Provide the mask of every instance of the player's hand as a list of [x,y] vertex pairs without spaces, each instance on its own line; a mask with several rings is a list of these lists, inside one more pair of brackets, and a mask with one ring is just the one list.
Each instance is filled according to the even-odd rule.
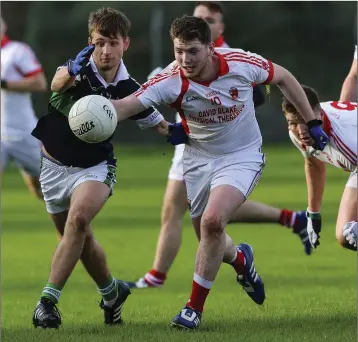
[[321,126],[322,122],[323,121],[315,119],[306,123],[308,127],[309,132],[314,141],[314,143],[312,147],[316,149],[317,150],[323,150],[327,144],[329,140],[328,136],[326,134],[323,130]]
[[310,242],[313,248],[318,248],[316,247],[320,245],[319,238],[320,238],[321,226],[322,222],[321,221],[321,216],[319,212],[316,213],[310,212],[307,209],[306,213],[307,219],[307,231],[309,239]]
[[188,135],[187,135],[181,122],[180,122],[173,124],[169,124],[168,127],[169,135],[167,141],[169,142],[173,145],[179,145],[185,143],[187,143],[188,139]]
[[87,64],[91,55],[95,49],[95,45],[91,45],[86,47],[80,52],[78,54],[74,60],[69,60],[68,63],[67,67],[68,73],[72,76],[77,76],[81,71]]
[[350,245],[352,245],[357,248],[357,231],[358,227],[357,222],[351,221],[353,222],[348,222],[344,227],[343,231],[343,235]]

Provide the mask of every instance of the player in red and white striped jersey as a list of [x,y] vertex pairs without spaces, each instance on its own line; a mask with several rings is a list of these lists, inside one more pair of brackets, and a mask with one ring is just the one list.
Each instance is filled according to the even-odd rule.
[[[162,207],[161,227],[154,259],[152,267],[145,275],[134,282],[128,282],[128,285],[132,288],[162,287],[167,278],[167,274],[175,259],[180,247],[182,230],[183,226],[182,221],[188,206],[186,189],[183,172],[183,156],[185,144],[181,144],[176,146],[171,166],[169,171],[167,184]],[[284,227],[291,228],[293,233],[299,236],[304,246],[305,253],[309,255],[311,252],[311,247],[305,230],[307,221],[305,216],[305,212],[295,212],[291,210],[276,208],[259,202],[248,200],[234,213],[230,220],[231,223],[236,222],[278,223]],[[223,37],[224,28],[223,7],[220,3],[214,2],[197,2],[194,11],[193,16],[202,18],[207,22],[210,28],[215,47],[220,48],[229,48]],[[253,86],[253,96],[255,108],[262,104],[265,99],[262,91],[259,86]],[[155,68],[148,77],[148,79],[153,77],[162,71],[162,68]],[[179,114],[176,114],[176,121],[181,122]]]
[[39,181],[40,169],[40,146],[37,140],[31,136],[31,132],[36,125],[37,121],[32,105],[30,93],[34,92],[45,91],[47,88],[47,83],[42,68],[37,59],[34,53],[28,45],[24,43],[11,40],[5,35],[6,31],[6,24],[1,17],[1,150],[1,157],[0,170],[3,171],[9,161],[12,160],[17,164],[30,191],[35,194],[39,199],[43,198]]
[[237,49],[215,49],[211,39],[211,33],[208,25],[203,19],[192,16],[185,16],[174,20],[170,32],[173,42],[176,61],[167,67],[164,72],[151,79],[134,94],[120,100],[112,100],[117,112],[118,121],[131,117],[148,106],[166,104],[175,109],[181,116],[183,122],[174,124],[163,122],[157,130],[166,137],[174,145],[186,143],[183,158],[185,180],[193,225],[199,241],[191,295],[183,310],[173,319],[172,325],[183,329],[197,329],[200,324],[204,304],[222,262],[232,265],[237,277],[237,281],[256,304],[263,304],[265,297],[264,284],[255,268],[252,247],[243,243],[236,246],[225,232],[226,225],[235,210],[243,204],[259,181],[265,162],[265,156],[261,151],[262,137],[256,120],[252,93],[253,84],[278,84],[281,90],[299,109],[309,128],[309,132],[314,141],[314,146],[321,150],[326,146],[328,138],[320,126],[299,83],[292,74],[282,67],[256,54]]
[[[320,103],[316,92],[312,89],[308,87],[303,87],[315,113],[323,122],[323,128],[330,139],[323,151],[316,151],[311,147],[312,141],[307,132],[307,128],[295,107],[288,100],[284,100],[282,107],[288,123],[289,135],[292,141],[305,157],[305,169],[308,194],[308,216],[311,212],[320,226],[320,211],[325,183],[325,165],[330,164],[336,167],[344,170],[350,172],[350,175],[343,193],[339,210],[336,227],[336,237],[340,245],[348,249],[357,251],[356,240],[352,244],[344,237],[344,230],[349,230],[348,234],[352,233],[356,238],[357,226],[357,103],[331,101]],[[316,233],[311,231],[314,239]]]

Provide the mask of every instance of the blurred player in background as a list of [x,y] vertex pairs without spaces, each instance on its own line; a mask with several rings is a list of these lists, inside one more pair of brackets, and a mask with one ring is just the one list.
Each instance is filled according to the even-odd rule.
[[[100,143],[90,144],[78,139],[71,130],[68,121],[68,115],[71,108],[76,101],[85,96],[95,94],[114,99],[119,99],[131,94],[140,87],[130,76],[122,59],[123,53],[128,49],[130,41],[128,36],[130,25],[128,18],[121,12],[110,8],[102,8],[91,13],[88,22],[88,45],[74,59],[70,59],[65,65],[59,67],[51,83],[52,95],[49,104],[49,112],[40,119],[32,134],[43,142],[42,163],[40,180],[46,206],[59,234],[63,236],[58,245],[52,260],[50,275],[33,313],[33,325],[45,328],[58,328],[61,323],[61,316],[56,306],[65,285],[80,259],[86,270],[96,284],[99,293],[102,297],[100,308],[104,310],[104,321],[108,326],[122,323],[122,307],[130,292],[126,284],[114,278],[108,267],[105,253],[94,237],[91,226],[92,219],[98,214],[112,193],[116,178],[116,162],[113,145],[110,141],[112,137]],[[165,119],[153,108],[148,108],[132,118],[136,121],[141,128],[153,127]]]
[[345,79],[341,90],[340,99],[339,101],[343,102],[346,101],[353,101],[357,102],[357,44],[355,47],[354,55],[350,70],[346,78]]
[[336,237],[340,245],[351,250],[357,251],[357,102],[343,102],[331,101],[320,103],[316,92],[311,88],[304,86],[304,90],[316,115],[322,122],[322,127],[330,139],[327,145],[323,151],[315,151],[311,148],[312,142],[305,123],[294,105],[287,99],[283,100],[282,108],[288,123],[289,135],[292,141],[305,157],[305,168],[308,198],[308,206],[307,211],[308,223],[307,227],[309,239],[313,247],[318,247],[321,228],[321,217],[320,212],[325,184],[325,168],[327,163],[351,173],[347,182],[342,196],[336,224]]
[[[188,206],[186,188],[184,181],[183,170],[183,155],[185,144],[175,146],[175,151],[171,167],[169,171],[168,180],[163,202],[161,221],[161,228],[157,244],[154,262],[151,269],[141,278],[135,282],[128,282],[128,285],[132,288],[162,287],[167,277],[167,274],[175,259],[180,247],[183,224],[183,218]],[[257,202],[248,200],[234,213],[230,220],[230,223],[239,222],[278,223],[285,227],[292,228],[293,233],[297,234],[303,243],[306,254],[311,254],[311,247],[306,232],[306,218],[304,212],[296,212],[286,209],[279,209]],[[224,12],[222,4],[218,2],[197,2],[193,15],[203,19],[207,22],[210,28],[215,47],[220,48],[225,48],[229,47],[225,41],[223,36],[224,30]],[[253,86],[253,96],[255,108],[264,103],[265,99],[262,91],[259,86]],[[157,68],[148,76],[149,78],[160,72],[162,68]],[[182,121],[177,113],[176,122]]]
[[174,20],[169,33],[173,41],[175,60],[162,73],[149,80],[134,94],[118,101],[112,101],[116,109],[119,122],[155,104],[167,104],[180,114],[182,122],[168,125],[168,131],[161,134],[168,136],[168,141],[174,145],[185,143],[183,162],[184,173],[192,221],[199,243],[196,255],[195,267],[191,294],[183,309],[172,319],[172,326],[184,329],[195,330],[200,326],[204,305],[222,262],[232,265],[238,283],[252,300],[257,304],[262,304],[266,298],[264,284],[255,268],[252,246],[242,242],[236,246],[226,232],[227,223],[236,209],[242,205],[252,192],[259,180],[265,164],[265,156],[261,151],[262,139],[255,115],[252,84],[277,84],[284,95],[297,105],[308,126],[309,133],[313,139],[315,148],[323,151],[328,139],[313,112],[302,88],[292,74],[282,67],[256,54],[238,49],[221,48],[215,49],[209,26],[203,19],[192,16],[184,16]]
[[1,17],[1,156],[0,169],[2,174],[9,161],[13,160],[19,168],[27,186],[31,193],[35,194],[39,199],[43,199],[41,188],[39,181],[41,158],[40,154],[41,146],[38,140],[31,136],[31,132],[36,125],[37,119],[32,105],[31,96],[31,92],[42,92],[47,90],[47,82],[41,66],[32,50],[27,44],[20,42],[11,40],[6,34],[6,22]]

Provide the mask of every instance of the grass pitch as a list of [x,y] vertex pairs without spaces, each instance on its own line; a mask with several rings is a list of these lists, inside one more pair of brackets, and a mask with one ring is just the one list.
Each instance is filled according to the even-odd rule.
[[[248,242],[254,246],[257,268],[265,282],[268,297],[263,307],[256,306],[236,283],[234,273],[229,266],[223,265],[208,299],[199,332],[181,332],[169,328],[170,321],[184,305],[190,294],[195,252],[197,245],[188,215],[186,216],[182,248],[169,274],[167,282],[163,289],[134,290],[124,306],[123,317],[126,323],[120,327],[105,327],[101,311],[98,306],[99,297],[94,284],[79,264],[63,291],[59,307],[63,314],[63,324],[58,331],[34,329],[31,323],[32,312],[48,276],[51,259],[57,243],[55,231],[42,203],[32,198],[26,189],[16,169],[10,168],[4,175],[2,189],[1,262],[1,310],[2,340],[8,342],[45,342],[168,341],[273,341],[356,341],[356,253],[343,250],[335,241],[335,222],[341,195],[349,173],[329,167],[322,211],[323,227],[321,245],[313,255],[307,257],[298,238],[287,229],[275,224],[233,224],[228,227],[228,232],[236,242]],[[160,225],[160,209],[172,153],[170,146],[152,147],[117,147],[118,165],[116,192],[94,222],[95,235],[105,249],[113,275],[124,280],[133,280],[143,275],[151,266]],[[306,209],[306,191],[302,158],[292,145],[282,148],[266,148],[267,164],[262,179],[250,198],[276,206],[297,209]]]

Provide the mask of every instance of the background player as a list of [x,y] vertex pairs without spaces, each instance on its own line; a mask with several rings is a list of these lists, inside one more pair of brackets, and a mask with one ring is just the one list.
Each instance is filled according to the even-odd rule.
[[[128,282],[128,285],[132,288],[162,287],[167,278],[167,274],[175,259],[180,247],[183,224],[183,218],[188,206],[186,190],[183,173],[183,155],[185,144],[176,145],[172,163],[169,172],[167,185],[163,201],[161,220],[161,227],[154,259],[151,269],[141,278],[135,282]],[[285,227],[293,228],[292,232],[299,236],[304,246],[305,251],[308,256],[311,252],[311,247],[306,232],[306,218],[304,212],[296,212],[286,209],[280,209],[258,202],[248,200],[232,216],[230,222],[251,222],[278,223]],[[197,2],[192,15],[204,19],[209,25],[214,43],[216,48],[226,48],[230,46],[225,42],[223,34],[225,29],[224,18],[224,10],[221,2]],[[253,88],[253,96],[255,107],[264,103],[265,99],[262,91],[258,85]],[[148,77],[150,78],[154,76],[163,69],[157,67]],[[176,113],[176,121],[180,122],[180,117]]]
[[[356,239],[357,233],[357,103],[331,101],[320,103],[316,92],[311,88],[304,86],[304,90],[317,117],[322,120],[323,129],[330,138],[329,142],[323,151],[315,151],[309,148],[312,144],[312,140],[308,133],[307,127],[296,108],[289,100],[285,99],[281,105],[288,123],[289,133],[291,140],[302,153],[305,158],[305,168],[308,198],[307,214],[308,218],[308,234],[313,247],[318,247],[321,227],[321,217],[320,212],[325,184],[325,168],[328,163],[351,173],[345,187],[341,200],[336,226],[336,237],[340,245],[351,250],[357,250]],[[346,229],[346,235],[342,234]]]
[[47,90],[47,82],[42,67],[31,48],[27,44],[20,42],[11,40],[6,34],[6,22],[1,17],[1,157],[0,168],[2,173],[10,160],[13,160],[19,168],[21,173],[30,192],[36,195],[39,199],[43,198],[39,181],[40,169],[40,151],[41,145],[31,134],[32,129],[36,126],[37,121],[32,104],[30,92],[42,92]]

